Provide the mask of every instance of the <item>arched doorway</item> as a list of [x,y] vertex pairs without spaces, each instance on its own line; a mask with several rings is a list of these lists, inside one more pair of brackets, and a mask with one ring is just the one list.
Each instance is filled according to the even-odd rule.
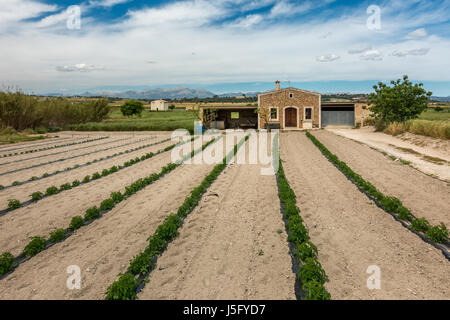
[[297,128],[298,124],[298,109],[294,107],[288,107],[284,109],[284,115],[285,117],[284,122],[284,126],[285,128],[290,127]]

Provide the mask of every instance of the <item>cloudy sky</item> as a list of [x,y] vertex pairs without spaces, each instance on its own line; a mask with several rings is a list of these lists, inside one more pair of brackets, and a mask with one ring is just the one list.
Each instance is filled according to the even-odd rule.
[[218,93],[234,91],[257,91],[271,88],[274,80],[290,81],[297,87],[325,92],[369,92],[374,81],[396,79],[407,73],[411,79],[422,81],[436,95],[450,95],[450,0],[405,1],[280,0],[176,0],[169,1],[115,0],[57,1],[53,0],[0,0],[0,85],[5,86],[17,86],[28,92],[43,93],[53,92],[72,93],[94,90],[178,86],[202,87]]

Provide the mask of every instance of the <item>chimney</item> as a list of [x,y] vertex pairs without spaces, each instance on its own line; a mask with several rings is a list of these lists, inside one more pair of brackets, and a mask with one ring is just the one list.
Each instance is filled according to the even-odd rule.
[[276,91],[279,91],[280,89],[280,81],[278,80],[275,82],[276,86]]

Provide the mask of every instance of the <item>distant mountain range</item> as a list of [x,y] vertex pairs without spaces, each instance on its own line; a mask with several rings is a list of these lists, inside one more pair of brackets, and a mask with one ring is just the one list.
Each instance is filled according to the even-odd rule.
[[[246,93],[238,92],[233,92],[221,94],[217,94],[202,88],[192,88],[181,86],[178,87],[135,90],[115,91],[111,90],[87,91],[81,94],[77,94],[76,96],[89,97],[95,97],[99,96],[106,97],[128,99],[141,99],[145,100],[166,99],[198,98],[212,98],[216,96],[221,97],[236,97],[243,96],[252,97],[257,96],[258,92],[250,92]],[[445,102],[450,102],[450,97],[440,97],[432,96],[431,99],[436,101]],[[51,93],[46,96],[64,96],[63,94],[57,93]],[[335,94],[326,94],[329,95],[337,95]]]

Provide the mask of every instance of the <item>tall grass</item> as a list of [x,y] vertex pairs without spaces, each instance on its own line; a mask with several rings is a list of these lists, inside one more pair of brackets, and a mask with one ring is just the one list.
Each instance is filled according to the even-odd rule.
[[10,127],[16,130],[24,130],[29,128],[48,127],[65,127],[72,124],[86,123],[92,121],[100,121],[106,118],[109,113],[109,108],[107,100],[91,100],[78,103],[74,103],[65,98],[48,98],[41,100],[36,97],[23,94],[19,92],[0,92],[0,125],[3,127]]
[[441,121],[419,120],[411,120],[401,123],[392,123],[388,125],[384,132],[395,136],[396,135],[406,132],[443,139],[450,139],[450,121]]

